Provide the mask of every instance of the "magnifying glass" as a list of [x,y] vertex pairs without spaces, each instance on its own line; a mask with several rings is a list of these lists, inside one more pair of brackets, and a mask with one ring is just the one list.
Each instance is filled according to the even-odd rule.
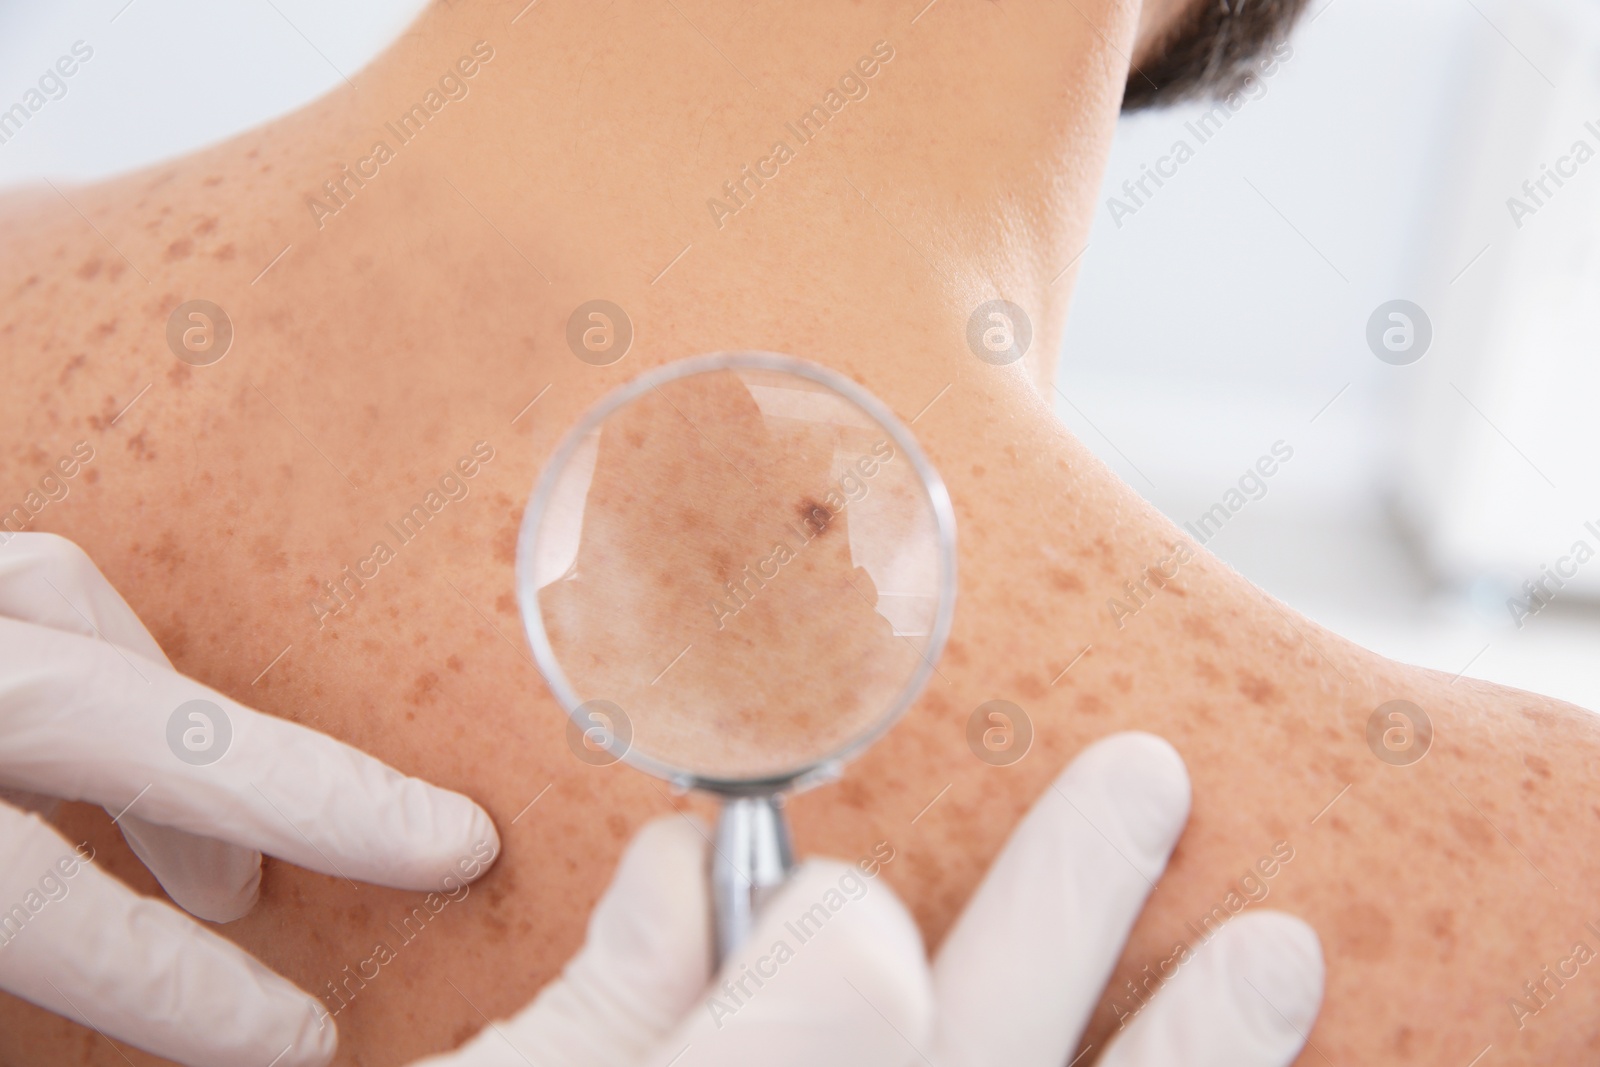
[[561,442],[537,483],[519,535],[516,581],[524,625],[538,666],[569,717],[568,740],[581,759],[599,764],[623,761],[683,790],[700,789],[721,799],[712,862],[717,959],[725,959],[748,935],[762,902],[781,884],[795,863],[782,808],[784,796],[839,777],[845,762],[888,731],[925,684],[950,632],[955,592],[954,518],[947,490],[905,426],[866,390],[825,367],[774,353],[726,352],[679,361],[650,371],[604,397]]

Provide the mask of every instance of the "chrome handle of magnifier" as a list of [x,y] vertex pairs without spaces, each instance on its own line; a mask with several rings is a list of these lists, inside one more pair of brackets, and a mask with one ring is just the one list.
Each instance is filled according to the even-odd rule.
[[724,796],[717,821],[711,871],[714,911],[716,963],[718,967],[751,935],[760,907],[784,883],[794,866],[793,849],[779,794]]

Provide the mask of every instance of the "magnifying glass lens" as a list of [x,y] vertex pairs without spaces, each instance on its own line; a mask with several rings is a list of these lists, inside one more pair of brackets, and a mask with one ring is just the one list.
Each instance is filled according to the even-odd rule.
[[946,573],[936,507],[926,476],[897,436],[860,402],[812,377],[774,368],[745,366],[701,371],[655,382],[605,410],[564,447],[541,487],[523,546],[523,590],[569,693],[596,746],[705,781],[777,779],[801,772],[874,737],[931,665]]

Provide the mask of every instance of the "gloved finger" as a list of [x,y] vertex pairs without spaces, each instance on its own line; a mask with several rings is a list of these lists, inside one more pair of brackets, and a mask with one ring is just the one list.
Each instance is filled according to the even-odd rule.
[[1100,1061],[1101,1067],[1160,1067],[1180,1063],[1190,1067],[1288,1067],[1300,1053],[1319,1010],[1324,988],[1324,961],[1316,932],[1301,920],[1277,911],[1250,911],[1230,921],[1188,959],[1180,958],[1177,973],[1156,992],[1149,1005],[1137,1014]]
[[1069,1059],[1150,890],[1161,875],[1189,814],[1190,784],[1182,760],[1167,742],[1146,733],[1122,733],[1099,741],[1082,752],[1042,796],[1014,832],[945,940],[934,968],[938,1008],[937,1064],[953,1067],[1006,1063],[1009,1067],[1058,1067]]
[[[169,667],[171,663],[136,614],[82,550],[71,541],[50,533],[22,533],[11,538],[0,551],[0,615],[86,637],[99,637],[127,653]],[[126,841],[175,902],[193,914],[215,922],[227,922],[246,914],[258,898],[261,853],[207,837],[147,822],[130,813],[117,821]]]
[[337,1041],[335,1025],[317,1002],[229,942],[204,929],[168,904],[138,895],[102,871],[37,817],[0,805],[0,851],[8,857],[0,877],[0,988],[119,1040],[192,1067],[319,1067],[331,1060]]
[[933,1014],[933,992],[920,935],[907,911],[889,887],[865,876],[859,868],[830,861],[808,861],[765,906],[750,940],[726,962],[707,995],[643,1064],[650,1067],[743,1067],[757,1062],[765,1067],[897,1067],[926,1062]]
[[634,1067],[670,1032],[703,994],[711,969],[710,901],[707,874],[708,843],[704,832],[679,815],[648,823],[629,844],[611,884],[590,916],[586,943],[558,978],[545,987],[531,1005],[511,1020],[492,1023],[459,1050],[417,1062],[413,1067],[524,1067],[529,1063]]
[[0,780],[16,787],[103,804],[121,813],[274,855],[320,873],[412,889],[439,889],[446,879],[471,880],[483,872],[498,852],[499,839],[489,816],[468,798],[407,777],[364,753],[308,728],[254,711],[166,667],[125,653],[103,641],[0,618]]

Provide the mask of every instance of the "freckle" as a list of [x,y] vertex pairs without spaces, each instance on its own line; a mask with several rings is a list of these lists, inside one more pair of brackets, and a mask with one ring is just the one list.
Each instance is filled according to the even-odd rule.
[[837,784],[835,791],[835,798],[841,805],[856,811],[863,811],[867,808],[869,801],[866,786],[861,779],[847,776]]
[[1101,715],[1106,710],[1104,701],[1099,696],[1089,693],[1084,693],[1079,696],[1077,703],[1078,710],[1087,715]]
[[606,826],[613,840],[618,841],[626,839],[628,832],[627,820],[619,813],[612,813],[606,817]]
[[1075,573],[1058,568],[1050,570],[1049,579],[1055,588],[1064,592],[1075,593],[1082,593],[1085,589],[1085,585],[1080,576]]
[[981,478],[985,473],[985,468],[980,464],[973,464],[971,468],[971,475],[976,478]]
[[456,673],[461,673],[464,668],[461,659],[457,656],[453,654],[447,657],[446,664],[447,668]]
[[1454,913],[1446,908],[1434,908],[1427,913],[1426,920],[1429,933],[1441,952],[1441,958],[1446,959],[1453,953],[1456,943],[1455,925],[1456,921]]
[[87,362],[87,356],[81,353],[75,356],[64,365],[58,380],[60,384],[64,385],[73,373],[79,369]]
[[186,555],[181,549],[172,533],[168,531],[163,533],[159,542],[152,548],[143,553],[146,557],[154,562],[165,565],[169,570],[175,569],[184,562]]
[[83,476],[86,482],[90,484],[94,484],[98,482],[99,478],[99,471],[95,469],[91,469],[84,472]]
[[1040,679],[1031,675],[1019,675],[1013,681],[1013,686],[1020,695],[1029,700],[1039,700],[1047,693],[1047,688]]
[[236,258],[236,250],[234,245],[230,243],[221,246],[213,253],[213,257],[220,261],[231,261]]
[[1220,669],[1212,662],[1203,658],[1197,658],[1195,662],[1195,669],[1197,676],[1211,685],[1220,686],[1224,684],[1225,678]]
[[1489,848],[1493,842],[1493,834],[1482,818],[1475,812],[1454,811],[1450,816],[1452,824],[1460,837],[1475,849],[1481,850]]
[[963,666],[970,660],[965,645],[959,641],[950,639],[946,645],[944,655],[949,662],[956,666]]
[[1217,629],[1207,620],[1200,616],[1185,616],[1182,626],[1185,631],[1189,635],[1219,648],[1227,646],[1227,641]]
[[414,681],[408,699],[413,704],[420,705],[433,702],[440,679],[436,673],[430,671],[420,674]]
[[513,595],[509,593],[503,593],[495,600],[495,607],[498,612],[509,615],[515,614],[517,610],[515,599]]
[[1532,778],[1524,778],[1521,783],[1521,787],[1524,792],[1531,794],[1535,794],[1540,790],[1538,785]]
[[[204,217],[196,224],[195,231],[197,235],[208,235],[212,233],[216,230],[218,223],[218,218],[211,216]],[[214,180],[208,179],[207,184],[214,184]]]
[[1131,674],[1123,672],[1112,672],[1110,675],[1110,680],[1114,688],[1124,694],[1130,693],[1133,686],[1133,678]]
[[165,257],[168,262],[184,259],[192,254],[193,242],[187,238],[181,238],[168,245]]
[[1278,700],[1280,694],[1277,688],[1266,678],[1247,672],[1240,672],[1238,690],[1259,707]]
[[148,461],[156,459],[156,455],[150,448],[148,444],[145,431],[141,430],[129,438],[126,446],[128,450],[133,452],[142,461]]
[[1346,906],[1336,914],[1333,925],[1334,938],[1333,959],[1342,954],[1366,962],[1372,962],[1384,959],[1391,953],[1393,946],[1393,922],[1385,911],[1370,903],[1359,901]]
[[493,543],[493,551],[495,559],[503,565],[510,566],[515,563],[518,529],[515,524],[503,526],[496,534]]
[[[101,260],[97,257],[86,261],[77,269],[76,273],[79,278],[85,281],[91,280],[99,274],[103,265]],[[36,277],[29,281],[35,281]]]
[[1536,755],[1530,755],[1524,757],[1524,762],[1526,766],[1541,778],[1548,779],[1551,775],[1550,765],[1548,761]]
[[96,325],[93,336],[97,340],[102,340],[107,337],[116,332],[119,325],[119,320],[115,318],[103,322]]

